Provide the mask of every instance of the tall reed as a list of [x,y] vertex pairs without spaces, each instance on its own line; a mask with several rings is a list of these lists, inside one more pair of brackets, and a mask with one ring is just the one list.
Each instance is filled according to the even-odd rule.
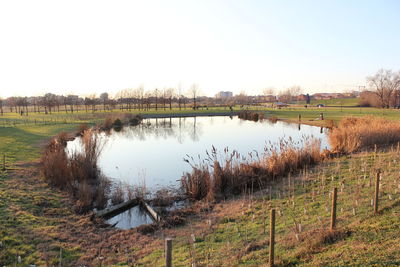
[[353,117],[348,117],[341,120],[338,126],[330,130],[329,135],[329,140],[332,152],[349,153],[357,151],[361,149],[371,147],[375,145],[382,145],[400,142],[400,121],[392,121],[382,118],[371,116],[366,116],[357,118]]
[[100,140],[98,135],[91,130],[86,130],[81,138],[84,149],[80,152],[76,152],[71,155],[67,155],[66,148],[66,135],[62,133],[50,141],[43,154],[41,160],[42,166],[42,170],[45,180],[50,184],[67,191],[77,200],[76,208],[78,212],[85,212],[94,207],[103,208],[107,203],[108,188],[109,182],[107,178],[103,176],[97,166],[98,159],[103,146],[103,144]]
[[282,140],[276,145],[271,144],[264,149],[264,153],[261,157],[256,153],[251,153],[246,157],[240,154],[236,151],[229,152],[228,148],[225,149],[222,158],[213,146],[211,153],[207,153],[207,158],[195,164],[193,158],[185,159],[192,167],[192,171],[184,174],[181,180],[182,187],[185,193],[190,197],[197,200],[204,199],[215,200],[227,195],[233,194],[237,194],[247,189],[254,188],[261,188],[268,182],[274,179],[287,175],[288,173],[295,172],[304,167],[320,162],[324,157],[320,150],[320,140],[313,138],[304,138],[299,144],[290,139],[286,141]]

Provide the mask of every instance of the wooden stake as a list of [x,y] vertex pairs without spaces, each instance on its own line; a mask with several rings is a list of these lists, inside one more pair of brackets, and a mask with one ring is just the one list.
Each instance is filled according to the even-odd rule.
[[7,170],[6,169],[6,157],[4,153],[3,158],[3,171]]
[[374,206],[374,214],[377,214],[378,212],[378,207],[379,195],[379,191],[380,175],[381,174],[380,170],[378,170],[376,176],[375,189]]
[[170,238],[166,238],[165,241],[165,255],[166,263],[166,267],[172,267],[172,239]]
[[331,220],[330,229],[331,231],[335,229],[336,223],[336,218],[337,198],[337,190],[336,186],[333,190],[332,200],[331,215]]
[[272,267],[274,266],[274,256],[275,230],[275,209],[271,209],[270,214],[270,240],[269,259],[269,266]]

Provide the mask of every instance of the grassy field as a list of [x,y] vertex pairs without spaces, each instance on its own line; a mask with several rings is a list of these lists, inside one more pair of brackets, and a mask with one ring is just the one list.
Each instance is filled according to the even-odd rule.
[[[393,109],[389,109],[365,108],[354,108],[346,107],[348,108],[332,107],[317,108],[315,107],[311,108],[297,107],[289,107],[291,108],[279,109],[269,109],[265,112],[270,116],[274,116],[280,119],[292,122],[298,122],[298,116],[301,115],[301,119],[302,123],[314,125],[325,125],[331,120],[337,123],[339,121],[344,117],[352,116],[357,117],[368,115],[383,117],[393,120],[400,120],[400,110]],[[320,114],[323,113],[325,121],[320,121]]]
[[[174,266],[187,266],[193,263],[202,266],[264,266],[268,261],[269,210],[274,207],[277,211],[276,240],[276,250],[277,266],[297,265],[302,266],[396,266],[400,264],[400,238],[397,233],[400,226],[400,196],[398,188],[400,181],[398,174],[399,169],[396,163],[400,158],[399,150],[383,153],[379,153],[375,156],[370,153],[363,153],[349,157],[344,157],[329,161],[298,176],[287,179],[273,185],[269,190],[217,205],[212,212],[191,224],[189,229],[180,229],[171,234],[177,235],[174,241]],[[331,193],[333,187],[338,187],[338,215],[337,232],[329,239],[329,228]],[[380,200],[380,215],[374,215],[371,203],[374,192],[373,181],[370,186],[370,179],[374,180],[376,168],[385,170],[382,176]],[[161,247],[137,263],[143,266],[161,266],[163,251]]]
[[[311,106],[315,106],[319,104],[322,104],[326,106],[348,106],[357,107],[359,104],[359,98],[337,98],[339,99],[320,100],[316,100],[312,99],[310,104]],[[304,101],[298,101],[297,103],[301,105],[305,105],[307,103]]]
[[[400,251],[398,230],[400,226],[400,182],[398,176],[400,155],[397,148],[376,154],[368,152],[330,160],[291,180],[290,188],[286,179],[273,185],[272,190],[216,204],[213,210],[205,211],[190,219],[185,226],[164,230],[153,235],[143,235],[133,230],[119,230],[99,227],[92,222],[88,216],[79,216],[74,213],[71,202],[65,194],[51,188],[43,182],[37,164],[42,146],[51,137],[62,131],[74,131],[81,122],[92,124],[104,121],[105,114],[81,112],[77,114],[55,113],[51,115],[35,114],[24,116],[7,113],[0,117],[0,155],[5,154],[9,170],[0,172],[0,265],[10,265],[23,266],[34,263],[38,266],[59,264],[61,250],[63,266],[82,264],[98,265],[102,261],[106,265],[126,266],[134,263],[140,266],[157,266],[163,262],[163,236],[174,236],[174,266],[186,266],[195,261],[199,266],[229,266],[236,265],[257,266],[265,264],[268,258],[268,216],[270,207],[277,208],[277,241],[276,256],[278,265],[331,266],[399,266]],[[326,120],[338,121],[345,116],[362,116],[367,114],[398,119],[400,111],[369,108],[309,108],[300,107],[284,109],[265,109],[266,114],[288,121],[297,121],[300,113],[304,123],[319,125],[325,123],[317,119],[322,111]],[[339,188],[338,236],[329,241],[323,239],[329,216],[329,192],[335,186]],[[370,178],[374,176],[376,168],[384,169],[381,196],[381,215],[372,215],[371,200],[374,186],[369,186]],[[226,109],[211,109],[198,112],[226,112]],[[172,112],[159,110],[148,112],[154,114]],[[188,109],[181,113],[194,113]],[[23,263],[18,265],[18,255]]]

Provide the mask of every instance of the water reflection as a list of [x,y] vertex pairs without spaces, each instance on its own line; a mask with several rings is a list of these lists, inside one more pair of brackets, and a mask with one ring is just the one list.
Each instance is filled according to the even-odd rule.
[[[101,139],[106,143],[99,159],[99,165],[105,175],[116,181],[125,182],[134,186],[142,185],[144,179],[147,190],[153,192],[161,188],[168,187],[177,188],[183,172],[190,170],[190,166],[182,160],[188,155],[197,158],[206,158],[206,152],[214,146],[218,151],[222,151],[228,146],[231,152],[234,149],[242,155],[263,155],[265,143],[269,145],[277,142],[283,138],[287,139],[291,137],[294,142],[298,142],[305,136],[313,136],[321,139],[322,147],[327,147],[326,137],[322,130],[317,127],[306,125],[291,124],[279,121],[274,123],[268,121],[258,122],[240,120],[236,117],[190,117],[186,118],[145,119],[139,126],[125,127],[119,132],[112,131],[108,134],[101,133]],[[68,143],[68,150],[80,149],[79,139]]]
[[166,140],[172,137],[176,139],[179,143],[183,144],[188,137],[192,142],[196,142],[200,140],[202,133],[203,126],[203,122],[198,122],[198,120],[195,116],[194,118],[174,118],[152,119],[146,119],[140,124],[136,126],[123,128],[123,130],[118,132],[112,131],[108,134],[111,136],[118,136],[118,135],[142,141],[153,138],[158,139],[160,138]]
[[138,205],[123,212],[111,218],[107,219],[107,223],[121,229],[130,229],[138,226],[144,224],[149,224],[153,222],[152,218]]

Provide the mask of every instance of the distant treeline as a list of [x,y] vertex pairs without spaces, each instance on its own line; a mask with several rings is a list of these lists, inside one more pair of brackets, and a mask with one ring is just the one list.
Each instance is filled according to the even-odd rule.
[[5,112],[18,113],[22,115],[28,115],[30,112],[50,114],[53,112],[60,112],[73,113],[79,111],[91,112],[120,110],[126,111],[139,110],[137,111],[156,110],[165,110],[174,108],[185,109],[205,109],[209,107],[224,107],[236,105],[252,105],[267,102],[264,96],[249,96],[242,94],[227,98],[222,98],[199,96],[195,94],[190,97],[182,95],[175,94],[173,90],[146,92],[134,90],[129,90],[118,93],[114,98],[110,98],[108,93],[103,93],[98,97],[94,95],[83,97],[76,95],[56,95],[49,92],[43,96],[23,97],[10,97],[6,99],[0,99],[0,114]]

